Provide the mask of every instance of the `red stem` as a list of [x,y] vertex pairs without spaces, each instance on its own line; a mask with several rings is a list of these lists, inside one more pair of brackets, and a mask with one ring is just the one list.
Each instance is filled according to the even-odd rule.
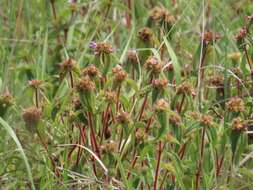
[[158,156],[157,161],[158,159],[157,164],[155,175],[154,186],[154,190],[157,190],[157,185],[159,173],[160,163],[162,151],[162,144],[160,140],[159,143]]

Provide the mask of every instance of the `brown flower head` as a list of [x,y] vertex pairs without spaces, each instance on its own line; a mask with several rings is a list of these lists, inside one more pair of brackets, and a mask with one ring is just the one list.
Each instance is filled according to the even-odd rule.
[[115,141],[111,140],[101,146],[101,149],[103,153],[115,153],[117,148],[117,143]]
[[240,67],[235,67],[231,68],[231,70],[237,77],[242,78],[243,77],[243,73]]
[[174,113],[170,115],[169,119],[170,123],[176,126],[180,126],[180,125],[182,122],[181,116],[177,113],[176,112],[172,112]]
[[153,74],[157,74],[161,72],[162,68],[162,65],[156,57],[152,56],[150,57],[146,60],[146,61],[144,66],[147,70],[152,72]]
[[175,18],[168,10],[163,7],[159,7],[157,6],[153,8],[149,13],[149,17],[151,20],[158,21],[165,21],[167,23],[173,24],[175,22]]
[[13,98],[9,92],[5,92],[4,94],[0,96],[0,116],[2,117],[7,111],[10,106],[13,105]]
[[30,108],[26,108],[23,112],[22,116],[25,123],[27,127],[36,127],[40,120],[41,120],[42,114],[40,110],[38,108],[34,107],[28,107]]
[[239,30],[239,33],[235,36],[236,40],[239,40],[237,41],[242,40],[247,36],[248,32],[247,28],[245,26],[243,27]]
[[242,99],[238,97],[232,97],[226,104],[227,107],[230,112],[243,112],[245,110],[244,103]]
[[128,50],[127,55],[127,60],[133,63],[138,63],[138,55],[137,51],[132,49],[133,50]]
[[195,96],[195,92],[194,89],[191,84],[187,82],[184,82],[178,86],[177,90],[177,94],[182,94]]
[[253,14],[249,16],[247,16],[247,20],[251,23],[253,23]]
[[169,108],[169,106],[168,102],[164,99],[161,99],[157,100],[157,101],[154,106],[154,108],[156,112],[163,111],[164,111]]
[[203,40],[206,45],[210,43],[211,42],[215,41],[221,38],[221,36],[219,34],[211,32],[212,31],[208,31],[204,33],[204,35]]
[[195,120],[198,120],[200,117],[200,113],[195,111],[191,112],[188,113],[189,117]]
[[113,68],[112,71],[112,72],[114,76],[114,81],[118,83],[122,83],[127,77],[128,76],[127,72],[123,70],[120,66],[117,66]]
[[79,82],[78,84],[77,82],[77,87],[76,85],[78,91],[81,92],[89,91],[93,91],[95,90],[95,86],[94,82],[90,79],[90,77],[86,75],[87,76],[82,77],[82,78]]
[[153,31],[149,28],[145,27],[141,29],[140,29],[138,33],[138,35],[139,39],[143,41],[144,42],[151,42],[153,39],[153,35],[154,37]]
[[75,60],[70,58],[70,59],[65,60],[60,66],[62,72],[67,72],[71,71],[74,67],[74,66],[76,63],[76,61]]
[[148,137],[147,133],[146,133],[145,129],[141,128],[137,129],[137,130],[135,134],[136,139],[138,142],[142,142],[146,140]]
[[241,131],[245,130],[247,127],[246,123],[240,118],[238,116],[236,119],[235,117],[232,121],[232,125],[231,123],[232,130]]
[[36,79],[28,81],[28,85],[33,88],[37,89],[40,88],[40,87],[42,83],[42,81],[41,80],[37,80]]
[[157,89],[164,89],[162,90],[166,89],[166,88],[168,84],[168,80],[166,79],[156,79],[152,81],[152,86]]
[[93,77],[97,76],[99,71],[98,70],[95,65],[89,65],[89,66],[83,69],[82,72],[83,76],[88,75],[89,77]]
[[212,125],[213,119],[213,117],[209,115],[205,114],[202,114],[200,118],[200,123],[205,126],[209,126],[208,127]]
[[125,124],[129,123],[131,118],[129,113],[127,112],[121,111],[117,114],[116,119],[117,123],[121,124]]
[[209,80],[209,82],[211,85],[220,88],[218,87],[223,87],[224,85],[224,77],[221,75],[216,75],[212,76]]
[[117,93],[116,92],[111,90],[107,90],[106,92],[105,90],[105,97],[106,101],[111,102],[111,103],[116,101],[117,97]]
[[106,42],[101,42],[95,43],[97,42],[91,42],[90,44],[90,48],[93,49],[95,55],[100,56],[98,55],[105,54],[110,54],[114,52],[114,50],[111,44],[110,44]]

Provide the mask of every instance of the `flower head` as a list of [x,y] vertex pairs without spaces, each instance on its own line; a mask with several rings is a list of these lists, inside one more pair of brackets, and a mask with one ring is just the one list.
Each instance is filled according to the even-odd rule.
[[157,112],[164,111],[169,108],[169,106],[168,102],[164,99],[161,99],[157,100],[157,101],[154,106],[155,111]]
[[184,82],[178,86],[177,90],[177,94],[182,94],[195,96],[195,92],[194,89],[191,84],[187,82]]
[[240,118],[238,116],[236,119],[235,117],[232,121],[232,125],[231,123],[232,130],[241,131],[245,130],[247,127],[246,123]]
[[114,81],[118,83],[122,83],[127,77],[128,76],[127,72],[122,69],[122,67],[118,66],[117,66],[113,68],[112,71],[112,72],[114,76]]
[[39,109],[35,107],[28,107],[30,108],[26,108],[23,112],[22,116],[25,123],[27,127],[36,127],[40,120],[41,120],[42,114],[40,110],[41,109]]
[[76,63],[76,61],[75,60],[70,58],[70,59],[65,60],[60,66],[60,67],[62,71],[63,72],[67,72],[71,71],[74,67],[74,66]]
[[139,39],[143,41],[144,42],[151,42],[153,39],[153,35],[154,37],[153,31],[149,28],[145,27],[141,29],[140,29],[138,33],[138,35]]
[[212,42],[221,38],[221,36],[219,34],[211,32],[212,31],[208,31],[204,33],[204,35],[203,40],[206,45],[210,43],[211,42]]
[[147,70],[152,72],[153,74],[157,74],[161,72],[162,68],[162,65],[156,57],[152,56],[150,57],[146,60],[146,61],[144,66]]
[[28,85],[33,88],[36,89],[40,88],[40,87],[42,83],[42,81],[41,80],[37,80],[36,79],[28,81]]
[[236,40],[239,40],[237,41],[242,40],[247,36],[248,32],[247,28],[245,26],[241,28],[240,27],[239,33],[235,36]]
[[227,107],[230,112],[243,112],[245,110],[244,103],[242,99],[238,97],[232,97],[226,104]]
[[212,76],[209,80],[210,84],[216,87],[223,87],[224,85],[224,77],[221,75],[216,75]]
[[90,77],[95,77],[98,73],[99,72],[95,65],[89,65],[89,66],[83,69],[82,72],[83,76],[88,75]]
[[163,7],[159,7],[157,6],[153,8],[149,13],[149,17],[151,20],[158,21],[165,21],[167,23],[173,24],[175,22],[175,18],[168,10]]
[[115,97],[117,97],[117,93],[116,92],[111,90],[107,90],[105,93],[105,97],[106,101],[111,102],[115,102],[117,98]]
[[102,54],[110,54],[114,52],[114,50],[111,44],[104,42],[91,42],[89,47],[92,49],[93,49],[95,55],[99,55],[98,56]]
[[131,118],[129,113],[124,111],[121,111],[117,114],[116,119],[117,123],[121,124],[125,124],[129,123]]
[[179,125],[183,122],[182,121],[181,117],[178,113],[174,112],[170,115],[169,119],[170,123],[176,126],[181,126]]
[[205,126],[211,126],[213,121],[213,117],[209,115],[205,114],[202,114],[200,118],[200,123]]
[[152,81],[152,86],[157,89],[166,89],[166,88],[168,84],[168,80],[166,79],[156,79]]
[[145,129],[141,128],[137,129],[137,130],[135,134],[135,137],[138,142],[142,142],[146,140],[148,137],[147,133],[146,133]]
[[86,75],[87,76],[85,76],[81,79],[77,85],[77,89],[79,92],[88,91],[93,91],[95,90],[95,86],[94,82],[90,79],[90,77]]
[[133,50],[128,50],[127,55],[127,60],[132,62],[133,63],[138,63],[138,55],[137,51],[132,49]]

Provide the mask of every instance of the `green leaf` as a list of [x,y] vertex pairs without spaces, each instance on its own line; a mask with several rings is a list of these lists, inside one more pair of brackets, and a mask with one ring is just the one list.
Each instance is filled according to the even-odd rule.
[[25,164],[28,175],[28,177],[31,183],[32,187],[33,190],[35,190],[35,188],[32,175],[31,169],[27,158],[20,142],[12,128],[9,126],[7,122],[0,117],[0,123],[7,132],[9,134],[16,144],[20,153]]

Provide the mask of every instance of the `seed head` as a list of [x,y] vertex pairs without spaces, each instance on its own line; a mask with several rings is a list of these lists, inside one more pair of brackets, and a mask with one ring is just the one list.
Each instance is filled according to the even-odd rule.
[[128,112],[120,111],[116,117],[116,119],[117,123],[121,124],[125,124],[129,123],[131,118],[130,119],[130,114]]
[[147,70],[152,72],[153,74],[157,74],[161,72],[162,68],[162,64],[160,63],[159,62],[157,58],[153,56],[152,56],[150,57],[146,60],[146,61],[144,66]]
[[242,99],[238,97],[232,97],[226,104],[227,107],[230,112],[243,112],[245,110],[244,103]]
[[128,50],[127,55],[127,60],[133,63],[138,63],[138,55],[136,50]]
[[95,55],[100,56],[98,55],[105,54],[110,54],[114,52],[114,50],[111,44],[104,42],[91,42],[90,44],[90,48],[93,49]]
[[70,59],[65,60],[60,66],[62,72],[67,72],[71,71],[76,63],[76,61],[75,60],[70,58]]
[[242,69],[241,71],[240,67],[234,67],[232,68],[231,69],[231,70],[237,77],[242,78],[243,74]]
[[28,107],[30,108],[26,108],[23,112],[22,116],[25,123],[27,127],[36,127],[40,120],[41,120],[42,114],[40,110],[38,108],[34,107]]
[[211,32],[212,31],[208,31],[204,33],[204,35],[203,40],[206,45],[210,43],[211,42],[215,41],[221,38],[221,36],[219,34]]
[[122,83],[127,77],[128,76],[127,72],[123,70],[120,66],[117,66],[113,68],[112,71],[112,72],[114,76],[114,81],[118,83]]
[[243,27],[239,30],[239,33],[235,36],[236,40],[239,40],[237,41],[242,40],[246,37],[246,36],[248,32],[247,28],[245,26]]
[[232,121],[232,126],[231,124],[232,130],[241,131],[245,130],[247,127],[246,123],[240,118],[238,116],[236,119],[235,117]]
[[184,82],[178,86],[177,90],[177,94],[182,94],[195,96],[195,92],[194,89],[191,84],[187,82]]
[[195,120],[198,120],[200,117],[200,113],[195,111],[191,112],[188,113],[189,117]]
[[162,89],[162,90],[166,89],[166,88],[168,84],[168,80],[166,79],[156,79],[152,81],[152,86],[157,89]]
[[116,101],[117,97],[117,93],[116,92],[111,90],[107,90],[105,93],[105,97],[106,101],[111,102],[111,103]]
[[209,81],[209,82],[211,85],[219,88],[224,86],[224,77],[220,75],[215,75],[211,77]]
[[83,76],[89,75],[87,76],[92,77],[93,77],[97,76],[99,71],[98,70],[95,65],[91,65],[87,67],[82,70],[82,72]]
[[146,140],[148,137],[147,133],[146,133],[145,129],[141,128],[140,128],[136,131],[135,135],[136,139],[138,142],[142,142]]
[[157,112],[164,111],[169,108],[169,106],[168,102],[164,99],[161,99],[157,100],[157,101],[154,106],[155,111]]
[[175,18],[168,10],[163,7],[159,7],[157,6],[153,8],[149,13],[149,17],[151,20],[158,21],[165,21],[167,23],[173,24],[175,22]]
[[105,153],[112,153],[116,152],[117,144],[115,141],[112,140],[108,141],[105,145],[104,143],[101,147],[102,152]]
[[77,90],[80,92],[94,91],[95,90],[95,86],[94,82],[90,79],[90,77],[86,75],[86,76],[83,77],[79,82],[78,84],[77,82]]
[[180,125],[182,122],[181,116],[177,113],[176,112],[172,112],[174,113],[170,115],[169,119],[170,123],[176,126],[180,126]]
[[149,28],[145,27],[141,29],[140,29],[138,33],[138,35],[139,39],[143,41],[144,42],[151,42],[153,39],[153,35],[154,37],[153,31]]
[[200,118],[200,123],[205,126],[209,126],[208,127],[212,125],[213,119],[213,117],[209,115],[205,114],[202,114]]
[[28,85],[33,88],[36,89],[40,88],[40,87],[42,83],[42,81],[41,80],[37,80],[36,79],[28,81]]

